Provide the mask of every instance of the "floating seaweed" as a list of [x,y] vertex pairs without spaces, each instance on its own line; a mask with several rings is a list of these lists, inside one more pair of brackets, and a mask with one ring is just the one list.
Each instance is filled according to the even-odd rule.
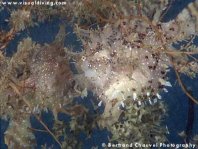
[[[121,1],[111,0],[78,0],[72,1],[68,0],[65,5],[52,7],[48,6],[29,5],[24,3],[23,7],[12,8],[1,6],[0,12],[9,9],[10,15],[7,21],[10,25],[8,30],[0,30],[0,98],[1,111],[0,115],[2,119],[9,120],[9,126],[4,135],[5,142],[8,148],[35,148],[39,146],[36,143],[36,132],[41,132],[49,134],[57,144],[56,148],[82,148],[84,141],[78,139],[80,135],[84,134],[84,140],[87,140],[94,135],[94,130],[105,131],[111,133],[108,136],[108,142],[115,143],[137,142],[141,144],[145,144],[166,143],[168,140],[166,136],[169,132],[166,126],[162,123],[167,114],[167,105],[162,101],[163,93],[168,94],[169,90],[173,85],[167,75],[171,69],[175,72],[178,83],[189,99],[189,103],[198,104],[198,100],[190,94],[182,80],[180,75],[186,75],[191,78],[197,78],[198,66],[197,55],[198,49],[195,41],[197,37],[198,27],[198,1],[189,3],[176,17],[168,21],[164,21],[164,16],[166,16],[172,6],[173,1],[161,0],[145,0],[141,1],[137,0],[125,0]],[[60,18],[60,29],[52,43],[38,43],[31,38],[31,36],[23,39],[18,43],[16,52],[10,58],[6,53],[6,49],[20,33],[25,33],[44,22],[50,23],[55,18]],[[77,52],[70,46],[65,47],[64,43],[68,38],[66,37],[72,34],[76,35],[81,44],[82,50]],[[53,115],[53,126],[49,127],[42,116],[44,111],[47,112],[52,111]],[[33,116],[41,125],[41,129],[31,125],[30,120]],[[65,29],[68,24],[73,28],[74,33],[66,33]],[[59,114],[69,117],[67,121],[60,120]],[[197,140],[195,135],[194,139],[187,137],[187,142],[189,143]],[[193,129],[189,126],[186,130],[188,136]],[[43,145],[43,148],[54,148],[48,145]],[[98,146],[96,144],[91,147]]]

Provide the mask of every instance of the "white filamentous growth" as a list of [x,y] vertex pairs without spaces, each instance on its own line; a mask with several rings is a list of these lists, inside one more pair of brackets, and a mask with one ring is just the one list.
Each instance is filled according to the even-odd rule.
[[86,79],[86,87],[94,92],[100,99],[106,103],[115,99],[123,105],[122,101],[126,99],[130,99],[135,102],[144,101],[149,97],[154,98],[162,98],[158,93],[162,89],[164,85],[171,86],[166,80],[165,76],[167,68],[169,64],[169,60],[166,55],[162,51],[161,53],[156,50],[161,48],[161,41],[157,39],[155,33],[149,25],[143,23],[136,20],[130,22],[120,21],[120,24],[118,26],[106,25],[100,32],[94,31],[90,31],[90,41],[84,41],[84,45],[86,45],[85,53],[82,58],[82,62],[78,63],[83,72],[83,77],[87,78]]

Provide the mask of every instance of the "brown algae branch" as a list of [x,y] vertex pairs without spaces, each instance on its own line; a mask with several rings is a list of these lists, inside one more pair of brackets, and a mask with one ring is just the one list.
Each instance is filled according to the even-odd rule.
[[165,53],[170,54],[174,54],[172,55],[177,54],[182,54],[193,55],[198,54],[198,51],[189,52],[191,51],[187,52],[189,51],[165,51]]
[[28,127],[28,129],[32,131],[43,132],[48,133],[48,131],[39,129],[31,128],[33,127]]
[[181,80],[180,76],[177,70],[176,70],[174,62],[172,60],[172,64],[177,78],[179,84],[184,92],[189,98],[191,100],[196,104],[198,105],[198,100],[196,99],[188,92],[183,83]]
[[[41,124],[46,130],[54,139],[59,145],[62,149],[62,146],[58,139],[56,137],[49,129],[46,125],[40,118],[39,116],[33,113],[32,114]],[[28,104],[28,106],[32,112],[32,108],[29,102],[23,97],[21,95],[20,91],[18,89],[14,83],[13,82],[8,85],[15,91],[15,92],[18,96],[22,97],[23,102],[24,101],[27,106]]]

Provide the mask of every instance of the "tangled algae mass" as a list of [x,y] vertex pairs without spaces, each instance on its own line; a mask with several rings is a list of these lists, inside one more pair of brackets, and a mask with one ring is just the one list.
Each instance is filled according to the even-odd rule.
[[[172,6],[173,2],[164,0],[160,1],[155,0],[133,1],[123,0],[122,2],[111,0],[104,1],[90,0],[81,1],[77,0],[73,1],[67,1],[66,5],[50,7],[46,6],[41,7],[39,6],[24,5],[24,8],[18,8],[10,11],[11,14],[8,20],[10,27],[9,31],[0,30],[0,47],[1,51],[0,60],[0,90],[1,118],[9,121],[9,125],[4,136],[5,144],[10,148],[70,148],[86,148],[84,142],[78,138],[82,133],[86,136],[84,140],[89,140],[94,134],[94,129],[109,131],[108,142],[101,139],[98,144],[94,144],[93,146],[101,147],[102,143],[115,142],[119,143],[136,142],[142,144],[167,143],[167,138],[168,128],[161,123],[167,113],[166,106],[160,94],[164,92],[168,94],[168,90],[172,86],[167,75],[168,71],[174,71],[177,77],[178,83],[187,96],[193,103],[197,104],[198,100],[189,93],[179,74],[185,74],[191,78],[195,78],[198,72],[197,53],[197,47],[194,41],[197,37],[198,25],[198,1],[190,3],[173,19],[169,21],[163,21],[164,16],[167,14]],[[57,17],[61,19],[60,30],[52,43],[38,43],[29,37],[19,41],[16,52],[10,57],[6,55],[6,48],[19,33],[25,32],[30,28],[34,29],[35,25],[42,24],[42,22],[52,23],[51,19],[56,19]],[[82,44],[82,52],[75,52],[72,47],[65,47],[64,43],[67,39],[65,18],[74,29],[74,33]],[[55,144],[44,142],[40,144],[35,142],[37,132],[43,132],[49,134],[54,140]],[[54,118],[52,127],[43,121],[43,113],[53,111]],[[59,113],[69,116],[70,120],[64,122],[58,117]],[[29,120],[33,117],[42,126],[41,128],[33,125]],[[0,14],[8,9],[1,5]],[[197,144],[197,135],[190,142]],[[89,101],[90,107],[83,104],[84,100]],[[189,136],[185,135],[184,139]]]

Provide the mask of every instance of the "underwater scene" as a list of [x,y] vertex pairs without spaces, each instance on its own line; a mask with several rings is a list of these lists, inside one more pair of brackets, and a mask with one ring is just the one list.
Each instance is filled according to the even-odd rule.
[[198,149],[198,0],[63,0],[33,0],[9,0],[0,0],[0,135],[0,149],[114,149],[118,148],[135,149]]

